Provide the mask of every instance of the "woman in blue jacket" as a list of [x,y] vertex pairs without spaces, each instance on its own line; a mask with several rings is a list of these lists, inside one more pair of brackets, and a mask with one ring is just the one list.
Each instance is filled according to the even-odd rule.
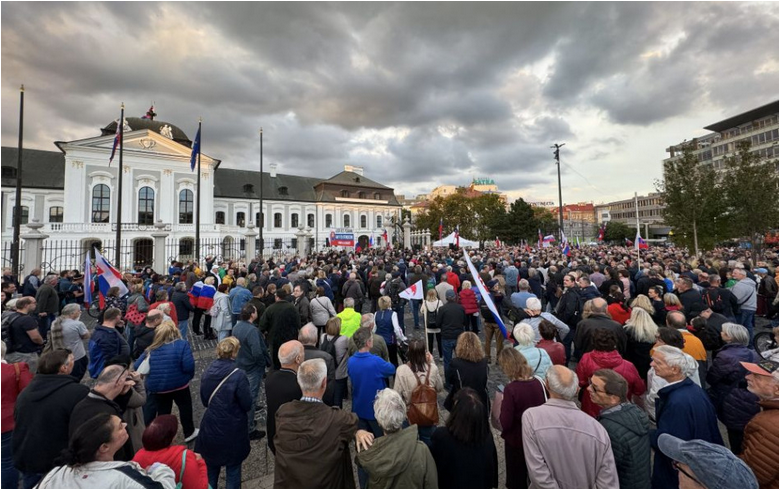
[[148,395],[144,410],[145,424],[149,425],[158,415],[171,414],[172,404],[176,402],[179,412],[179,416],[186,442],[192,441],[198,434],[198,429],[194,427],[193,419],[192,400],[188,384],[195,374],[195,364],[189,343],[181,339],[181,335],[177,326],[170,320],[162,323],[155,329],[156,333],[152,343],[134,365],[137,371],[148,357],[149,359],[149,371],[146,376],[145,384]]
[[246,374],[236,367],[235,361],[240,348],[240,341],[232,336],[220,341],[217,347],[217,359],[209,365],[202,376],[200,392],[201,401],[206,408],[201,424],[201,430],[195,444],[195,451],[203,457],[207,465],[208,480],[211,487],[216,490],[222,466],[226,468],[226,489],[239,489],[241,484],[241,465],[250,453],[250,443],[247,422],[247,414],[253,404],[248,380]]

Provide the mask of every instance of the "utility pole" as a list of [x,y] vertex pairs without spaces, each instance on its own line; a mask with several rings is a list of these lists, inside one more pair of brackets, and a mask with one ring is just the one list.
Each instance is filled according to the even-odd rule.
[[263,130],[261,127],[259,130],[260,158],[259,165],[259,213],[257,223],[259,230],[259,243],[258,256],[262,261],[264,244],[264,235],[263,230],[265,222],[264,218],[263,201]]
[[[14,208],[13,213],[13,242],[11,254],[12,254],[12,268],[13,274],[17,276],[17,282],[22,278],[20,269],[21,249],[21,238],[20,240],[22,209],[21,203],[22,191],[23,132],[24,98],[24,85],[21,85],[20,92],[19,131],[18,140],[18,149]],[[28,265],[28,271],[38,267],[38,265]]]
[[560,165],[560,148],[566,145],[565,143],[559,144],[555,143],[551,148],[555,148],[554,155],[557,164],[558,178],[559,207],[559,226],[562,234],[564,231],[563,205],[562,194],[561,178]]

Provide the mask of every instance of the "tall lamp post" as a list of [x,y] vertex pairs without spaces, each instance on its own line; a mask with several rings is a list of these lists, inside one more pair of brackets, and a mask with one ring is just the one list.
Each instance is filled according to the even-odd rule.
[[[12,268],[13,274],[17,276],[17,281],[21,278],[20,263],[21,250],[20,231],[22,211],[21,205],[22,187],[22,167],[23,145],[23,126],[24,104],[24,85],[21,85],[20,92],[20,102],[18,148],[15,196],[15,204],[13,212],[13,234],[12,261]],[[30,270],[38,265],[30,265]]]
[[560,148],[566,145],[565,143],[559,144],[555,143],[551,148],[555,148],[554,154],[557,166],[558,178],[559,207],[559,226],[562,234],[564,230],[563,203],[562,198],[561,176],[560,167]]
[[258,253],[260,259],[263,255],[264,240],[263,229],[264,225],[263,200],[263,128],[259,128],[260,157],[259,188],[259,213],[257,223],[259,230],[259,247]]

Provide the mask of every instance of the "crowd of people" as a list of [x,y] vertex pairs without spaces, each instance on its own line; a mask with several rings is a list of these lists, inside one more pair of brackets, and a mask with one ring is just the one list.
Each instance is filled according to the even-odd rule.
[[[746,250],[717,249],[696,257],[674,247],[653,247],[643,251],[602,245],[577,249],[564,257],[558,249],[495,247],[471,250],[329,250],[304,256],[237,262],[172,263],[165,273],[146,268],[123,275],[128,294],[115,287],[108,291],[95,328],[82,323],[85,271],[33,272],[20,282],[6,269],[2,279],[2,487],[217,488],[224,467],[226,488],[240,488],[253,441],[263,440],[274,456],[274,488],[541,488],[778,488],[778,351],[755,351],[756,322],[763,318],[778,340],[778,250],[771,249],[755,264]],[[213,359],[200,376],[197,393],[191,386],[197,372],[191,342],[198,337],[217,340]],[[424,291],[421,299],[406,299],[405,289],[421,281]],[[501,481],[495,428],[505,455],[505,483]],[[505,383],[490,382],[491,364],[498,364]],[[193,397],[205,408],[200,422],[194,420]],[[256,419],[265,403],[266,422]]]

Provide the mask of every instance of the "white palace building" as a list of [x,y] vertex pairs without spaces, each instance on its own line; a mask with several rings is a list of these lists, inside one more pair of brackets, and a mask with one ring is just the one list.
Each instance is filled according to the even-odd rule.
[[[22,235],[46,234],[42,263],[50,269],[64,269],[83,261],[84,252],[97,243],[108,249],[115,247],[118,155],[109,166],[117,120],[102,128],[100,136],[68,142],[53,142],[58,151],[24,149],[22,163]],[[195,203],[197,176],[190,168],[191,141],[181,129],[167,122],[140,118],[126,118],[124,127],[122,210],[122,268],[153,264],[153,237],[166,237],[166,261],[192,258],[195,234]],[[271,250],[284,251],[297,248],[297,238],[308,240],[310,247],[322,248],[335,228],[350,229],[364,248],[373,236],[373,244],[379,245],[388,217],[400,217],[401,208],[392,189],[365,177],[362,168],[346,166],[344,171],[329,178],[307,177],[277,173],[273,163],[263,175],[263,233],[265,253]],[[259,243],[247,243],[258,236],[256,227],[259,217],[259,171],[222,168],[220,159],[201,154],[201,256],[212,254],[234,259],[254,257]],[[2,147],[2,233],[4,266],[9,266],[14,214],[18,150],[12,147]],[[68,246],[55,250],[54,241],[68,242]],[[24,269],[28,271],[35,266],[27,264]],[[111,251],[105,256],[113,261]]]

